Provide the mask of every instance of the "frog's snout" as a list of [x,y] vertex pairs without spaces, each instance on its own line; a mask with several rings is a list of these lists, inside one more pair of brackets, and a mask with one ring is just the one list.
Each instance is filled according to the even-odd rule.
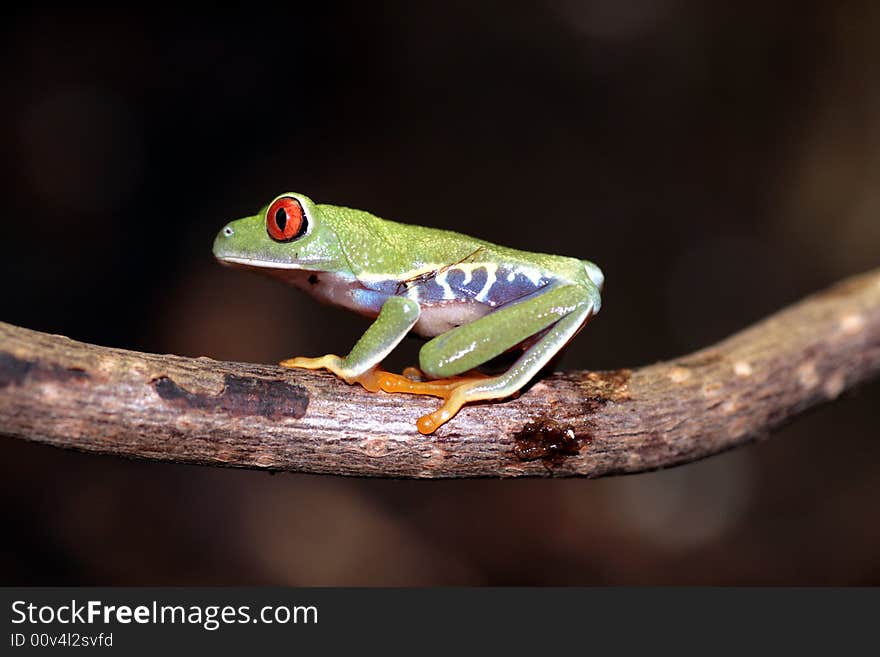
[[227,224],[218,233],[214,241],[212,250],[215,257],[221,260],[228,250],[226,248],[229,243],[229,240],[236,234],[232,224]]

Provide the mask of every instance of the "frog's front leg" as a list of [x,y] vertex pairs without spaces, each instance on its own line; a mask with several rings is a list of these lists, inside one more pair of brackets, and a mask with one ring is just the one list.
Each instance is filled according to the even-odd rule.
[[293,368],[318,369],[326,369],[332,372],[350,384],[359,383],[368,390],[375,392],[389,385],[389,379],[404,378],[379,370],[378,364],[397,346],[418,320],[420,311],[417,302],[405,297],[393,296],[384,301],[378,316],[357,342],[345,358],[332,354],[315,358],[297,357],[281,361],[281,366]]
[[545,366],[574,336],[597,307],[599,291],[586,286],[557,284],[473,322],[443,334],[427,343],[420,352],[421,369],[432,376],[453,376],[480,365],[526,339],[550,328],[504,374],[479,380],[472,380],[449,386],[440,394],[428,384],[422,393],[443,397],[445,402],[438,410],[420,418],[416,424],[422,434],[431,433],[454,416],[463,405],[471,401],[506,398],[519,390]]

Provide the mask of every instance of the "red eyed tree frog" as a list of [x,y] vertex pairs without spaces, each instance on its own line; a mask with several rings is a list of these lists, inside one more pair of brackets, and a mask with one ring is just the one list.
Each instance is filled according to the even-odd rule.
[[[506,398],[519,390],[553,358],[600,308],[604,276],[598,266],[586,260],[515,250],[453,232],[392,222],[359,210],[316,203],[300,193],[283,193],[256,214],[228,223],[216,237],[212,252],[222,264],[263,272],[302,289],[321,301],[340,306],[375,319],[347,356],[297,357],[281,362],[286,367],[329,370],[350,384],[357,382],[368,390],[428,395],[444,399],[441,408],[418,419],[417,429],[427,435],[452,418],[468,402]],[[398,375],[381,370],[378,365],[410,331],[430,340],[419,350],[419,370]],[[524,352],[507,371],[495,377],[469,371],[516,347]]]

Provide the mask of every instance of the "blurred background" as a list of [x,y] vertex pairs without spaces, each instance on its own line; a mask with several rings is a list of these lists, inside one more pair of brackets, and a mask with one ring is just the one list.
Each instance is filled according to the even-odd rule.
[[[4,20],[0,72],[6,101],[0,107],[2,162],[2,320],[107,346],[265,363],[293,355],[346,351],[365,328],[365,321],[272,281],[219,267],[210,256],[213,236],[228,220],[252,213],[281,191],[302,191],[315,200],[366,209],[389,219],[458,230],[511,246],[593,259],[608,276],[602,313],[573,343],[561,366],[594,369],[638,366],[701,348],[842,277],[880,266],[880,12],[873,2],[726,3],[701,0],[557,1],[529,3],[287,3],[289,12],[146,16],[20,13]],[[0,550],[2,584],[287,584],[291,585],[438,584],[880,584],[880,449],[877,415],[880,386],[875,382],[801,418],[762,443],[669,471],[601,480],[381,481],[229,470],[128,461],[0,439],[0,511],[7,536]],[[412,340],[392,364],[412,363],[419,344]]]

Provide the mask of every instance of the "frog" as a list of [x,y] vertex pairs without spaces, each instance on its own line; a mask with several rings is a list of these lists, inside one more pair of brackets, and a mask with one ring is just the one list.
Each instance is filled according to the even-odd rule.
[[[480,401],[503,400],[516,395],[550,363],[600,309],[604,275],[596,263],[578,258],[519,250],[444,229],[395,222],[349,207],[316,203],[302,193],[288,192],[278,195],[255,214],[229,222],[216,234],[212,255],[223,265],[265,274],[298,288],[321,302],[344,308],[373,320],[346,356],[294,357],[279,362],[282,367],[329,371],[349,384],[359,384],[368,391],[432,396],[443,400],[439,408],[418,418],[416,428],[422,434],[431,434],[455,416],[464,405]],[[381,363],[410,332],[426,340],[419,350],[418,365],[398,374],[381,369]],[[501,373],[486,374],[484,366],[512,353],[515,360]]]

